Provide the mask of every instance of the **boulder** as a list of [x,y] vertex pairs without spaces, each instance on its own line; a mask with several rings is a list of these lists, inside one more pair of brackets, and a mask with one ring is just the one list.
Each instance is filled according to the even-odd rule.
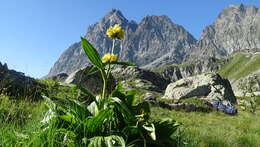
[[41,98],[41,93],[44,92],[45,87],[34,79],[30,77],[25,76],[24,73],[18,72],[14,70],[9,70],[7,64],[2,65],[0,62],[0,94],[5,94],[3,95],[9,96],[13,98],[21,98],[26,99],[37,100]]
[[[89,66],[84,68],[83,68],[76,71],[69,75],[67,79],[66,79],[64,83],[67,84],[74,84],[82,87],[86,89],[87,89],[94,94],[98,94],[102,93],[103,83],[102,77],[100,73],[100,72],[89,73],[91,66]],[[116,82],[112,76],[110,76],[110,81],[109,79],[107,86],[108,84],[108,91],[111,92],[116,86]]]
[[65,82],[65,81],[68,77],[69,75],[65,73],[60,73],[54,76],[49,77],[46,79],[55,81],[60,82]]
[[229,102],[232,104],[236,103],[236,97],[235,97],[231,86],[229,81],[226,79],[222,78],[219,74],[213,73],[205,73],[203,74],[185,78],[177,81],[168,85],[166,89],[165,94],[163,97],[169,99],[178,99],[176,100],[193,97],[202,98],[206,100],[211,103],[215,100],[224,101],[224,100]]
[[167,80],[165,79],[158,73],[153,72],[148,70],[142,69],[138,67],[129,66],[127,67],[121,67],[114,70],[112,72],[113,77],[115,78],[117,82],[122,81],[123,85],[125,85],[125,87],[137,89],[142,89],[159,92],[163,92],[167,86],[170,82],[170,80]]

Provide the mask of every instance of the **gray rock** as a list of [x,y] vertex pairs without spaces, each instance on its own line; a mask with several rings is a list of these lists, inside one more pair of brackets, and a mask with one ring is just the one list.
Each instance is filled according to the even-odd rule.
[[237,80],[232,83],[232,86],[234,90],[235,95],[238,96],[260,96],[260,70],[255,72],[254,72],[245,77],[243,77]]
[[60,73],[60,74],[46,78],[46,79],[60,82],[66,82],[64,81],[68,78],[68,74],[64,73]]
[[199,75],[182,79],[168,85],[165,92],[164,98],[171,99],[180,99],[194,97],[203,98],[208,101],[212,103],[212,100],[217,99],[222,101],[226,100],[233,104],[234,103],[236,103],[236,99],[232,90],[232,88],[228,80],[226,79],[221,78],[218,74],[212,73],[205,73],[200,75]]
[[147,70],[136,67],[132,67],[128,66],[130,67],[123,67],[115,69],[112,73],[113,77],[119,82],[120,81],[125,81],[124,83],[128,84],[127,88],[128,87],[131,87],[137,89],[142,89],[160,92],[164,91],[167,86],[170,82],[162,77],[159,73],[157,73]]
[[[100,73],[100,72],[89,73],[89,71],[91,67],[86,67],[81,69],[80,69],[76,71],[69,75],[67,79],[66,79],[64,83],[67,84],[74,84],[82,87],[88,90],[94,94],[98,94],[102,93],[103,83],[102,77]],[[107,86],[108,84],[108,92],[110,92],[114,89],[116,85],[115,81],[111,75],[109,80]]]

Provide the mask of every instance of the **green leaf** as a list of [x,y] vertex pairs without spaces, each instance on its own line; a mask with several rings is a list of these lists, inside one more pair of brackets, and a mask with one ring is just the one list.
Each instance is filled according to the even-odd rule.
[[112,64],[122,65],[131,66],[136,66],[136,63],[130,62],[109,62]]
[[59,118],[72,124],[75,124],[76,122],[75,118],[73,116],[69,115],[62,115],[60,116],[59,117]]
[[90,91],[83,87],[79,85],[77,87],[87,96],[91,98],[93,100],[95,100],[95,97]]
[[153,140],[155,141],[156,140],[156,136],[154,124],[152,123],[146,123],[148,124],[144,124],[143,127],[148,133],[148,134],[152,139]]
[[153,122],[154,125],[156,129],[156,134],[158,138],[158,139],[163,140],[170,140],[172,134],[174,134],[177,130],[180,125],[180,124],[175,121],[176,120],[169,119],[166,119],[162,120]]
[[92,133],[94,134],[100,132],[100,130],[104,129],[103,127],[105,120],[107,120],[111,115],[112,117],[113,110],[111,109],[105,109],[100,111],[99,111],[97,115],[91,118],[87,118],[85,121],[85,125],[87,129],[88,133]]
[[104,66],[97,51],[85,38],[81,37],[81,42],[83,49],[85,52],[89,59],[92,63],[93,64],[98,67],[98,68],[103,70],[104,68]]
[[135,118],[133,114],[130,110],[129,108],[123,100],[122,102],[119,98],[113,97],[112,99],[111,97],[111,101],[110,104],[115,106],[115,110],[116,108],[124,118],[125,123],[131,123]]
[[88,74],[90,74],[98,71],[98,68],[96,66],[92,66],[88,71]]
[[112,136],[105,136],[107,137],[102,136],[98,136],[91,138],[87,141],[89,141],[88,147],[106,147],[104,146],[109,147],[124,147],[126,146],[124,138],[120,136],[114,135],[110,135]]
[[136,90],[130,90],[126,92],[126,102],[128,106],[134,106],[132,105],[136,104],[137,98],[136,100],[136,95],[138,91]]
[[89,113],[90,111],[92,115],[94,116],[99,113],[98,112],[98,110],[99,112],[98,107],[95,101],[91,103],[87,108],[89,111]]

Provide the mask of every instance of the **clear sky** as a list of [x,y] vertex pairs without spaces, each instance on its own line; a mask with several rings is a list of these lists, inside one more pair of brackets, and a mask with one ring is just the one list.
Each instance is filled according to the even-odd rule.
[[198,39],[204,27],[212,23],[220,12],[224,8],[231,4],[238,4],[242,3],[248,5],[254,5],[260,8],[260,0],[0,0],[0,62],[6,62],[10,68],[23,72],[32,77],[41,77],[47,74],[55,62],[66,48],[73,43],[79,41],[80,37],[84,35],[88,26],[96,22],[100,19],[113,8],[120,9],[125,17],[130,20],[134,20],[138,22],[146,15],[162,15],[164,14],[170,17],[174,23],[182,25],[185,28]]

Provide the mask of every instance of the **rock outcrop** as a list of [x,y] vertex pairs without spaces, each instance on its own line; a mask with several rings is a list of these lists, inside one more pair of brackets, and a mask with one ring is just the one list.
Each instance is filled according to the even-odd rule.
[[44,92],[44,85],[41,84],[32,78],[25,76],[23,73],[12,70],[9,70],[7,64],[2,65],[0,62],[0,94],[4,94],[4,95],[13,97],[14,98],[20,98],[24,99],[37,100],[41,98],[41,93]]
[[131,88],[138,89],[145,89],[145,90],[161,92],[164,91],[167,86],[170,82],[170,81],[163,78],[160,74],[147,70],[136,67],[132,67],[131,66],[124,68],[125,67],[118,68],[113,71],[112,74],[116,81],[122,81],[123,85],[125,85],[126,89],[127,88],[133,89]]
[[[76,71],[69,75],[67,79],[66,79],[64,83],[67,84],[74,84],[84,88],[88,90],[92,93],[94,94],[98,94],[102,93],[103,83],[102,77],[100,73],[100,72],[89,73],[89,71],[91,68],[89,65],[88,67],[82,68]],[[116,84],[116,83],[113,77],[111,76],[109,77],[111,77],[109,81],[108,82],[108,91],[110,92],[115,88]]]
[[236,103],[236,98],[233,93],[232,88],[228,80],[226,79],[221,78],[218,74],[212,73],[205,73],[200,75],[199,75],[182,79],[168,85],[166,90],[165,93],[164,98],[171,99],[181,99],[195,97],[201,98],[206,100],[211,103],[215,100],[225,101],[232,104]]
[[[119,53],[120,52],[120,60],[127,61],[136,62],[139,66],[143,66],[148,64],[158,59],[163,56],[169,56],[170,60],[165,62],[159,65],[166,64],[181,63],[185,53],[184,48],[188,48],[197,41],[195,38],[181,26],[173,23],[167,16],[147,16],[141,20],[141,21],[138,25],[136,22],[127,20],[122,14],[119,10],[114,9],[110,12],[97,23],[89,27],[85,37],[88,40],[92,43],[94,47],[98,49],[98,52],[102,55],[107,52],[112,46],[112,41],[108,39],[106,35],[106,31],[108,27],[115,24],[119,24],[126,30],[126,34],[125,38],[122,42],[118,41],[116,43],[116,52]],[[89,65],[89,62],[83,50],[82,50],[80,42],[78,42],[69,47],[60,57],[51,69],[48,76],[52,76],[56,75],[60,73],[65,73],[69,74],[85,66]],[[122,47],[122,51],[119,50],[121,46]]]
[[235,81],[234,82],[232,85],[234,92],[236,96],[260,96],[260,70],[258,71],[257,71],[248,75],[248,76],[241,78]]
[[69,75],[65,73],[60,73],[60,74],[46,78],[46,79],[55,81],[60,82],[65,82],[65,81],[68,77]]

